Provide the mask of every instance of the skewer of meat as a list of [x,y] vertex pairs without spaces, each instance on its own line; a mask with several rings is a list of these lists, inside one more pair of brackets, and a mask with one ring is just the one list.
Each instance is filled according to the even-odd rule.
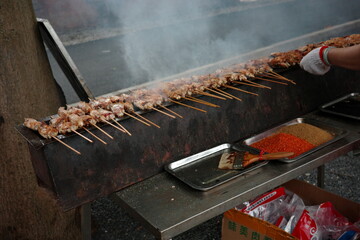
[[[113,113],[118,117],[123,117],[125,112],[125,109],[123,104],[117,103],[113,103],[109,104],[112,113]],[[131,134],[124,126],[119,123],[114,119],[112,119],[118,126],[124,130],[127,134],[131,136]]]
[[85,136],[78,132],[77,129],[81,128],[85,125],[81,119],[78,115],[74,114],[70,114],[69,116],[68,114],[68,118],[61,117],[61,116],[53,118],[49,121],[49,125],[54,128],[57,129],[60,134],[66,134],[72,132],[78,135],[84,139],[91,143],[93,143],[93,141]]
[[[223,100],[227,99],[222,97],[205,92],[204,91],[204,90],[208,90],[214,88],[217,94],[219,94],[220,90],[216,88],[218,87],[222,87],[229,81],[225,78],[218,78],[213,75],[208,75],[206,76],[197,76],[192,78],[198,81],[200,81],[195,84],[198,88],[192,91],[191,93],[193,92],[199,94],[201,94],[207,96],[219,98]],[[190,92],[183,92],[182,93],[181,88],[178,88],[175,93],[170,91],[166,91],[170,98],[174,98],[178,100],[185,97],[190,94],[188,93]],[[231,99],[233,98],[232,94],[231,96],[227,93],[221,92],[222,96],[225,94],[227,98]],[[241,99],[235,97],[237,101],[238,100],[241,101]],[[187,89],[191,87],[189,87],[185,88],[184,86],[182,89]],[[198,90],[201,85],[202,87],[200,91]],[[221,70],[216,71],[220,73]]]
[[[130,98],[131,98],[130,96],[126,94],[123,94],[119,96],[116,95],[112,96],[109,97],[112,103],[117,104],[119,104],[123,106],[123,110],[122,112],[123,114],[132,118],[144,124],[144,125],[151,126],[145,119],[143,120],[140,119],[132,115],[133,114],[137,115],[136,114],[133,105],[129,102],[126,101]],[[120,108],[121,110],[121,107]]]
[[131,104],[132,100],[133,97],[127,94],[122,94],[119,96],[114,97],[116,96],[111,97],[113,101],[121,101],[124,106],[125,111],[124,114],[127,115],[133,114],[139,118],[152,125],[158,128],[160,128],[160,126],[159,126],[153,122],[139,114],[135,111],[132,102]]
[[[275,83],[279,83],[279,81],[270,80],[272,79],[283,80],[288,81],[294,84],[295,84],[295,82],[291,80],[286,78],[281,75],[274,72],[272,67],[270,67],[271,62],[275,60],[267,58],[266,58],[260,58],[260,59],[248,61],[247,65],[246,63],[245,65],[247,69],[255,75],[254,79],[258,79],[261,80]],[[268,77],[266,78],[266,79],[262,77]],[[267,78],[271,78],[269,79],[268,80]],[[289,65],[291,65],[290,62]]]
[[[85,122],[85,126],[86,124],[87,126],[86,121],[90,122],[89,123],[89,125],[91,125],[96,128],[104,134],[111,139],[114,139],[111,135],[102,129],[98,126],[95,124],[97,123],[95,119],[92,116],[86,115],[83,117],[83,121]],[[84,119],[86,117],[88,118],[85,120]]]
[[[205,88],[201,83],[197,82],[190,82],[192,83],[184,83],[181,87],[177,87],[174,91],[174,85],[168,84],[161,90],[165,93],[172,99],[178,100],[182,99],[186,100],[203,104],[214,107],[220,107],[217,105],[213,104],[206,101],[197,99],[192,97],[193,93],[200,94],[212,97],[219,98],[223,100],[227,100],[226,99],[209,93],[204,92]],[[198,81],[198,76],[193,76],[192,80]],[[186,82],[190,80],[186,79],[185,82]]]
[[[250,72],[255,76],[265,76],[271,78],[288,81],[292,83],[293,84],[295,84],[295,82],[277,73],[270,67],[269,63],[271,63],[271,59],[267,58],[259,58],[261,59],[252,60],[248,61],[245,65],[246,70]],[[289,65],[294,65],[299,63],[303,56],[300,51],[295,51],[292,53],[288,53],[291,55],[286,57],[286,61],[290,61]]]
[[[122,117],[124,115],[122,111],[123,111],[123,107],[120,105],[115,105],[111,102],[110,98],[100,98],[96,99],[91,99],[89,103],[82,103],[79,107],[86,109],[87,113],[88,114],[94,118],[97,122],[102,122],[106,123],[115,128],[131,136],[131,133],[124,127],[119,123],[115,120],[115,115]],[[119,126],[116,126],[110,122],[108,121],[113,121],[114,123],[118,125]],[[110,109],[116,112],[113,112],[105,109]]]
[[[105,131],[95,124],[97,124],[97,121],[92,116],[88,115],[92,109],[89,103],[84,102],[80,102],[74,107],[69,107],[67,111],[79,115],[84,123],[84,127],[82,128],[86,129],[85,126],[90,126],[90,125],[96,128],[104,134],[111,139],[113,139],[113,137]],[[67,114],[67,112],[63,112],[66,114]]]
[[172,115],[160,110],[155,107],[154,106],[154,102],[152,100],[148,99],[146,100],[135,100],[134,103],[135,106],[142,110],[154,110],[159,112],[163,114],[172,118],[176,118],[176,117]]
[[[169,97],[168,101],[190,108],[204,112],[206,112],[207,111],[185,104],[174,100],[180,100],[182,99],[199,103],[200,100],[196,99],[196,100],[190,98],[194,92],[195,93],[198,89],[202,89],[200,84],[196,83],[190,84],[184,84],[180,87],[178,87],[176,83],[179,81],[174,81],[176,82],[168,82],[163,86],[162,86],[160,91],[167,95]],[[210,102],[206,105],[211,104]],[[190,80],[185,80],[186,82]],[[203,103],[204,105],[204,102],[200,102]]]
[[130,134],[123,129],[118,126],[116,126],[110,122],[109,121],[111,120],[116,121],[115,119],[115,115],[110,111],[102,109],[103,108],[97,108],[99,109],[94,110],[96,109],[91,110],[89,114],[98,122],[103,122],[111,126],[124,133]]
[[[238,69],[238,71],[242,73],[242,75],[241,73],[242,78],[235,78],[233,77],[231,81],[235,81],[235,79],[243,81],[243,80],[248,78],[249,77],[253,77],[254,75],[250,72],[245,69]],[[232,89],[243,92],[248,94],[257,95],[258,95],[258,94],[238,88],[234,87],[235,86],[231,86],[228,84],[221,84],[221,86]],[[242,67],[243,67],[243,65],[239,66]]]
[[[176,90],[169,90],[165,91],[169,96],[171,98],[178,100],[185,97],[190,97],[194,94],[198,94],[207,96],[223,100],[227,100],[225,98],[212,94],[205,92],[206,88],[213,86],[216,84],[219,84],[220,79],[217,79],[210,75],[205,75],[207,76],[193,76],[191,79],[186,81],[183,85],[176,88]],[[193,82],[188,82],[190,81],[195,81]]]
[[132,94],[133,98],[134,98],[133,103],[135,106],[142,110],[154,110],[159,112],[167,116],[172,118],[176,118],[175,116],[156,108],[157,107],[161,105],[164,101],[163,96],[152,91],[143,89],[135,90]]
[[[64,119],[69,118],[71,123],[77,126],[82,127],[85,131],[89,132],[87,128],[84,126],[93,126],[98,129],[107,136],[112,139],[114,138],[95,124],[97,124],[97,122],[92,116],[88,115],[92,109],[90,105],[89,104],[84,102],[80,102],[77,106],[73,107],[69,107],[65,111],[65,107],[60,107],[58,111],[58,113],[59,117],[66,118]],[[95,138],[99,140],[100,138],[94,134],[96,136]],[[101,142],[105,142],[102,139]]]
[[25,118],[24,125],[25,126],[35,131],[39,131],[38,132],[43,138],[50,139],[54,139],[68,148],[78,154],[81,155],[81,153],[61,140],[57,137],[58,133],[58,130],[50,126],[43,122],[40,122],[34,119],[30,118]]
[[[296,84],[295,82],[277,73],[270,67],[268,63],[271,60],[267,59],[261,59],[257,60],[252,60],[248,62],[248,65],[246,65],[247,69],[257,76],[266,76],[266,77],[280,80],[284,80],[293,83],[291,84]],[[297,50],[295,59],[298,59],[292,64],[297,64],[301,59],[302,54],[300,54]]]
[[[239,80],[241,79],[243,80],[248,78],[246,77],[250,77],[254,76],[254,75],[245,69],[241,69],[244,67],[241,63],[241,65],[236,65],[236,66],[232,68],[235,69],[240,72],[239,73],[238,75],[234,75],[232,74],[229,78],[229,76],[222,78],[224,79],[218,78],[217,84],[215,86],[217,87],[224,87],[233,89],[250,94],[257,95],[259,94],[254,93],[241,89],[231,86],[226,82],[231,82],[235,80],[235,79]],[[217,70],[218,73],[222,73],[223,75],[221,76],[227,75],[229,74],[229,70]],[[213,84],[212,87],[214,87],[214,86]],[[215,79],[214,79],[215,81],[217,80]],[[230,81],[229,79],[230,77]]]
[[204,78],[199,78],[202,83],[204,86],[204,90],[215,92],[220,95],[229,99],[235,99],[239,101],[243,101],[241,99],[234,96],[226,92],[221,90],[220,87],[224,87],[224,85],[231,82],[230,78],[232,77],[228,74],[232,71],[225,69],[221,69],[217,70],[215,75],[213,74],[214,75],[209,74],[207,78],[203,77]]

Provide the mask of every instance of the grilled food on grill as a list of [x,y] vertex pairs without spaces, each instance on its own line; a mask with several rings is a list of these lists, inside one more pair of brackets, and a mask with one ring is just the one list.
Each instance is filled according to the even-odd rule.
[[[25,119],[24,126],[39,132],[44,138],[51,138],[59,133],[64,134],[89,126],[97,127],[96,124],[100,122],[111,124],[109,121],[113,121],[120,126],[120,130],[132,135],[116,121],[125,116],[129,116],[141,121],[132,115],[136,115],[152,125],[160,127],[144,118],[136,112],[136,108],[143,111],[154,110],[164,113],[156,108],[159,107],[164,108],[165,103],[176,103],[197,110],[205,112],[207,111],[173,100],[183,100],[195,101],[191,96],[202,94],[208,96],[220,98],[225,100],[224,97],[241,101],[242,100],[224,91],[219,88],[230,88],[235,89],[234,84],[244,84],[256,87],[266,88],[270,89],[270,87],[254,82],[256,80],[264,80],[275,83],[287,85],[286,82],[294,84],[294,82],[276,73],[272,68],[287,68],[299,64],[300,60],[311,50],[324,45],[339,47],[346,47],[360,43],[360,33],[348,36],[335,38],[322,42],[314,44],[310,44],[291,51],[274,53],[269,57],[265,57],[230,66],[226,68],[219,69],[213,73],[185,78],[181,78],[171,81],[165,82],[160,86],[149,89],[138,89],[128,93],[117,96],[101,97],[95,99],[91,99],[89,103],[84,102],[80,102],[75,106],[66,108],[61,106],[58,111],[58,116],[52,118],[48,125],[44,123],[40,123],[34,119],[28,118]],[[197,101],[199,103],[205,104],[209,106],[214,106],[214,104]],[[248,91],[247,93],[257,95]],[[211,90],[211,94],[207,92]]]

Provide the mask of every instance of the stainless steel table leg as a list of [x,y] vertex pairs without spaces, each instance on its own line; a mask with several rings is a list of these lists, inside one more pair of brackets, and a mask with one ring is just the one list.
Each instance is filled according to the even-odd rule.
[[325,167],[326,166],[322,165],[318,167],[317,170],[317,186],[321,188],[324,188],[324,184],[325,172]]
[[81,219],[81,224],[82,240],[91,240],[91,203],[86,203],[80,207]]

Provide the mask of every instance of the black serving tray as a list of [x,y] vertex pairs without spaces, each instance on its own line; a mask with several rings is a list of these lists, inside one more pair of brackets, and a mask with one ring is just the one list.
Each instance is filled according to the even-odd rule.
[[360,93],[351,93],[349,94],[344,96],[320,107],[320,110],[324,112],[341,116],[358,120],[360,120]]

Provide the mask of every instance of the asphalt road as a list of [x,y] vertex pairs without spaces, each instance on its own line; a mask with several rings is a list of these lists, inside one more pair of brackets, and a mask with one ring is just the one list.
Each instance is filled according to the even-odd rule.
[[[129,26],[118,26],[119,35],[112,37],[114,29],[102,29],[103,39],[86,42],[65,47],[87,82],[88,86],[95,96],[112,92],[142,83],[165,77],[191,69],[242,54],[256,49],[312,32],[360,18],[360,1],[347,1],[345,5],[342,0],[268,0],[261,4],[252,4],[234,6],[193,19],[186,19],[168,24],[139,27],[128,30]],[[63,88],[68,103],[80,101],[50,55],[50,59],[55,77]],[[78,35],[78,39],[81,43],[85,35]],[[67,35],[61,35],[61,39],[67,39]]]

